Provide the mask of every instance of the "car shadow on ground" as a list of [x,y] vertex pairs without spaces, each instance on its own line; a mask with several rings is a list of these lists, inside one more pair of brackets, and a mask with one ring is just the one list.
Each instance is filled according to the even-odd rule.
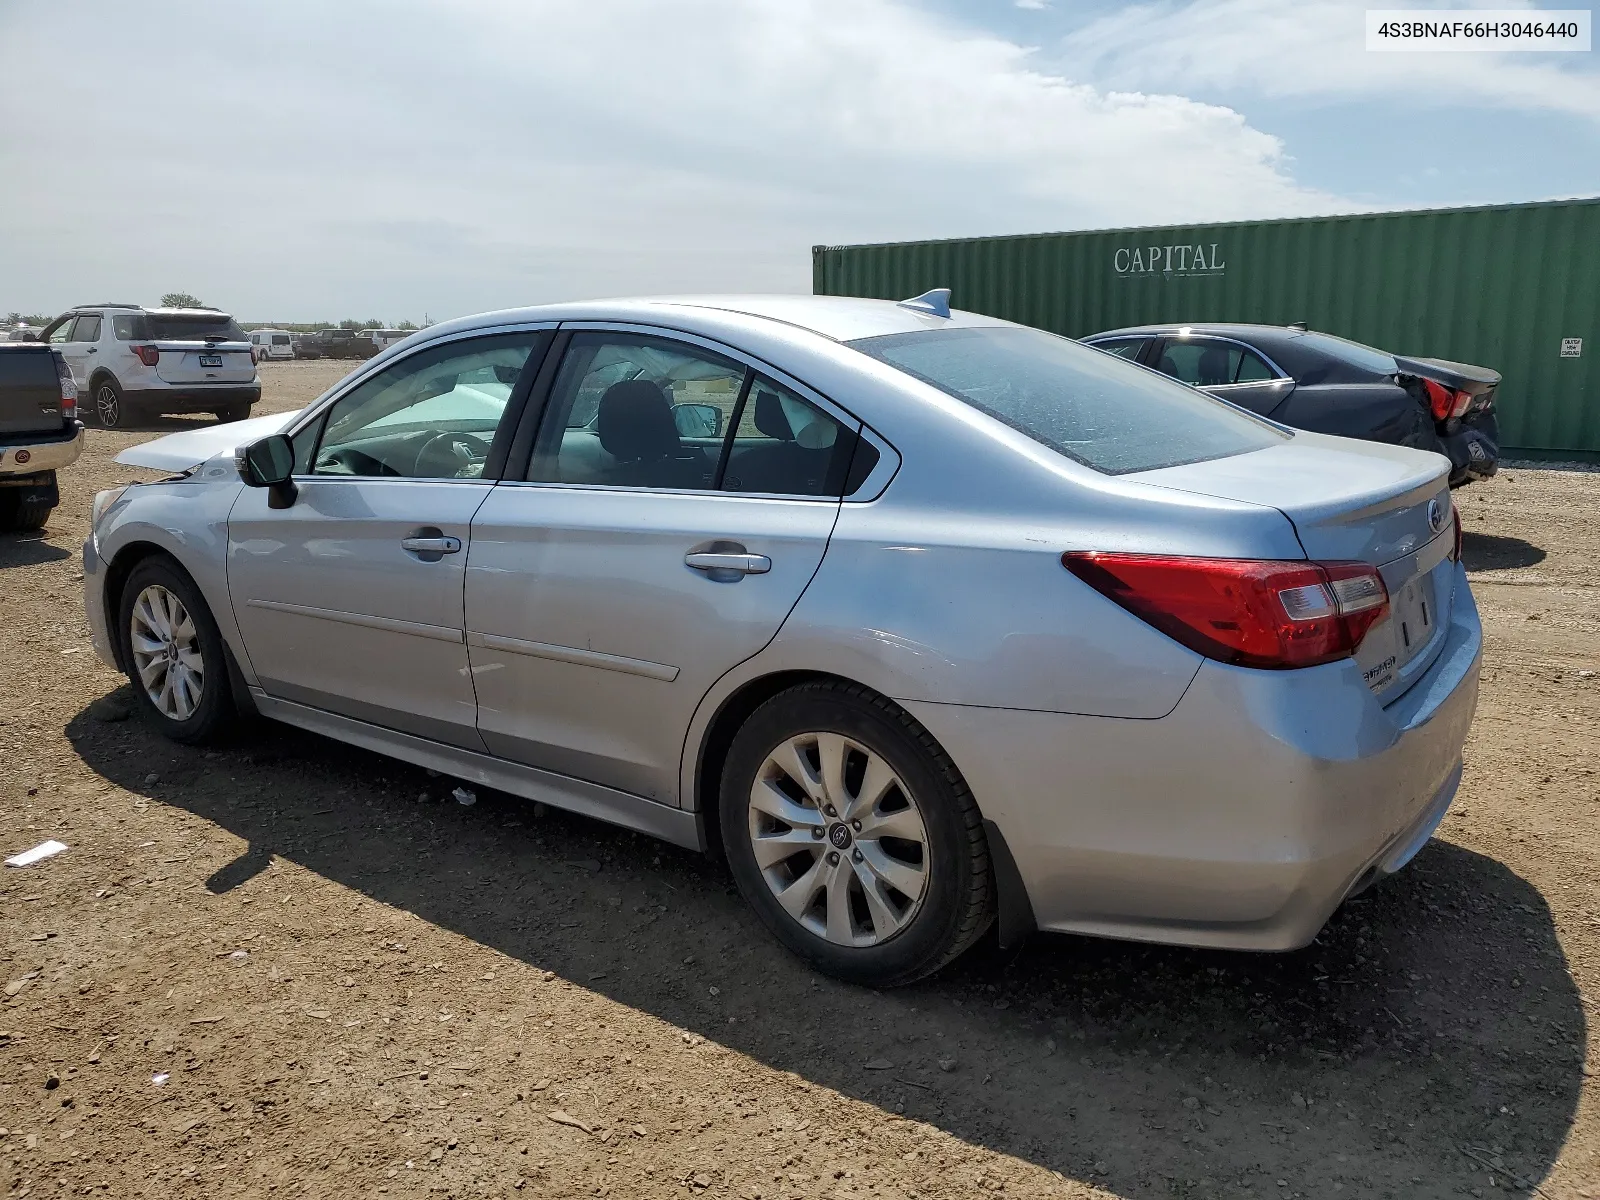
[[1546,550],[1517,537],[1478,533],[1465,531],[1462,538],[1462,561],[1468,571],[1487,571],[1524,568],[1538,564],[1546,558]]
[[0,570],[11,568],[31,566],[58,561],[72,556],[71,550],[48,541],[50,534],[47,526],[45,530],[19,534],[5,533],[0,535]]
[[[83,711],[65,731],[84,760],[108,781],[210,820],[248,843],[248,850],[203,881],[215,893],[246,885],[277,856],[388,905],[817,1084],[936,1126],[966,1140],[1131,1197],[1211,1195],[1457,1196],[1487,1187],[1533,1196],[1572,1126],[1581,1084],[1585,1014],[1539,892],[1500,863],[1436,839],[1405,872],[1341,909],[1314,945],[1293,954],[1246,956],[1040,935],[1010,956],[984,946],[933,981],[881,994],[820,978],[774,944],[733,890],[725,870],[698,855],[496,792],[467,809],[448,800],[448,780],[300,731],[261,723],[212,755],[165,742],[138,720],[107,725]],[[159,767],[159,786],[140,782]]]

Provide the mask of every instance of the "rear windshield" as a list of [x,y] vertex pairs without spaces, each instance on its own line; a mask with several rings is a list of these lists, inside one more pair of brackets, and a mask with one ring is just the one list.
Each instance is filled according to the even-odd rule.
[[1034,329],[1005,327],[927,331],[860,339],[849,345],[936,387],[1069,458],[1107,474],[1123,474],[1240,454],[1280,443],[1290,435],[1204,393],[1090,347]]
[[1294,338],[1296,348],[1316,351],[1363,371],[1381,375],[1395,374],[1399,369],[1392,355],[1369,346],[1332,335],[1318,332],[1308,332]]
[[287,346],[291,344],[291,339],[289,335],[285,334],[275,334],[271,336],[271,344],[275,346]]
[[144,314],[145,331],[141,336],[155,340],[197,340],[216,337],[228,340],[247,341],[247,335],[230,316],[222,315],[170,315]]

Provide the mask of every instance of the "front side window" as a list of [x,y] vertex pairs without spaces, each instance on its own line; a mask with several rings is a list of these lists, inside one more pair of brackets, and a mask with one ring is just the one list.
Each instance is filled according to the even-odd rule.
[[714,488],[726,434],[745,389],[747,371],[742,365],[698,347],[661,338],[621,333],[583,332],[572,337],[551,392],[527,477],[530,481],[699,491]]
[[68,317],[48,332],[44,340],[51,344],[65,344],[71,340],[72,331],[77,322],[78,318],[74,317]]
[[541,335],[535,331],[451,342],[415,353],[371,377],[334,403],[322,423],[323,433],[310,467],[315,475],[438,479],[479,478],[519,376]]
[[855,340],[849,345],[953,396],[1057,452],[1103,473],[1122,474],[1234,455],[1281,443],[1291,436],[1209,396],[1071,340],[1029,328],[1004,326],[923,331]]

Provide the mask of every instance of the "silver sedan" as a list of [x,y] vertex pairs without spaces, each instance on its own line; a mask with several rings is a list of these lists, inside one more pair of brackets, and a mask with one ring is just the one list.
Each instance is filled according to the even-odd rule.
[[1035,928],[1193,945],[1273,950],[1305,945],[1344,899],[1404,865],[1428,839],[1456,790],[1476,693],[1481,638],[1441,456],[1289,430],[1113,356],[1040,331],[958,311],[940,291],[905,302],[803,297],[716,297],[573,304],[494,313],[435,326],[384,351],[301,412],[173,435],[123,453],[177,476],[100,494],[84,553],[86,606],[97,652],[129,676],[146,717],[172,739],[206,741],[243,714],[269,717],[458,777],[726,856],[738,886],[772,934],[823,971],[868,984],[899,984],[938,970],[996,925],[1003,945]]

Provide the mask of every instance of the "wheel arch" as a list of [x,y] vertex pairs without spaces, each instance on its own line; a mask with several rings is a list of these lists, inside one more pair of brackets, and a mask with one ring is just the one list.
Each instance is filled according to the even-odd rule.
[[141,564],[157,558],[166,560],[189,581],[211,610],[211,617],[219,626],[230,690],[236,707],[242,714],[255,715],[256,707],[226,631],[206,590],[195,576],[169,549],[151,541],[135,540],[121,547],[107,564],[101,595],[103,615],[114,660],[121,673],[131,676],[131,664],[127,661],[120,617],[122,593],[128,579]]

